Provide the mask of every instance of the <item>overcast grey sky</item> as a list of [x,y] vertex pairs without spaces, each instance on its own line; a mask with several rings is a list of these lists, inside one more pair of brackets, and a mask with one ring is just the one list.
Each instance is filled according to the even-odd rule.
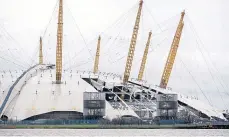
[[[204,92],[209,95],[210,100],[214,102],[221,102],[217,107],[226,108],[222,103],[221,96],[225,99],[224,104],[229,105],[229,71],[229,60],[228,56],[229,48],[229,43],[228,39],[229,33],[229,0],[145,0],[143,10],[143,18],[140,30],[139,41],[136,48],[135,59],[132,72],[132,77],[137,77],[141,57],[143,53],[148,32],[152,30],[154,35],[159,34],[153,38],[151,44],[151,50],[155,51],[150,53],[147,63],[147,69],[144,77],[152,84],[159,84],[162,72],[181,11],[185,9],[187,14],[185,21],[185,26],[177,58],[169,84],[173,89],[188,95],[194,95],[199,94],[200,98],[202,93],[194,81],[192,77],[193,76]],[[138,3],[138,0],[64,0],[65,7],[64,36],[64,57],[67,63],[66,68],[91,70],[93,66],[93,61],[75,24],[76,23],[85,39],[93,57],[94,56],[96,47],[96,37],[125,13]],[[56,4],[57,0],[0,0],[0,25],[6,29],[20,45],[24,50],[22,53],[13,56],[6,52],[4,48],[16,49],[20,49],[15,43],[11,42],[7,39],[2,39],[6,35],[0,32],[0,42],[8,47],[2,46],[1,54],[10,58],[17,58],[16,62],[19,62],[20,55],[23,54],[25,61],[27,55],[36,57],[39,36],[44,34],[46,28]],[[137,5],[127,15],[127,20],[125,16],[121,18],[121,24],[112,28],[106,33],[102,35],[102,50],[100,70],[103,71],[109,71],[123,74],[125,65],[126,57],[135,17],[136,15]],[[44,38],[44,52],[46,63],[55,62],[56,24],[57,14],[56,11]],[[197,40],[190,25],[194,27],[204,45],[200,47],[203,54],[201,53],[196,40]],[[161,28],[168,31],[161,33],[158,24],[160,24]],[[80,68],[76,68],[89,60],[90,62]],[[119,41],[114,41],[120,31]],[[110,43],[108,42],[110,37],[113,37]],[[163,43],[158,48],[156,48],[159,43]],[[218,89],[223,94],[219,96]],[[81,53],[81,49],[85,49]],[[205,64],[206,59],[208,65]]]

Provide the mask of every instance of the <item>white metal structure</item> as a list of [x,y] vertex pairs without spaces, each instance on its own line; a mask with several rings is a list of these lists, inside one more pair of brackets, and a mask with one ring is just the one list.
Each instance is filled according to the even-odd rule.
[[[20,80],[13,90],[3,110],[1,115],[4,115],[8,117],[8,119],[12,119],[23,120],[27,118],[32,116],[54,111],[75,111],[83,113],[83,92],[98,92],[92,86],[82,79],[82,77],[90,76],[86,73],[80,72],[64,72],[63,79],[62,78],[63,84],[53,84],[55,81],[55,69],[51,69],[47,68],[47,65],[39,65],[31,70],[23,77]],[[138,117],[134,112],[134,111],[130,109],[126,110],[119,110],[113,109],[111,105],[106,101],[106,117],[111,119],[125,115],[132,115]],[[1,105],[5,98],[6,97],[1,97]],[[8,91],[5,93],[6,95]]]
[[[13,89],[11,93],[5,106],[2,111],[1,116],[3,115],[8,117],[8,119],[12,119],[23,120],[32,116],[54,111],[74,111],[83,113],[83,92],[99,92],[92,85],[96,85],[102,89],[105,87],[109,89],[115,86],[121,86],[122,79],[114,74],[100,74],[96,75],[92,73],[88,72],[72,71],[64,71],[62,79],[63,84],[55,84],[55,68],[49,68],[48,65],[39,65],[26,72],[25,74],[18,82]],[[119,108],[117,109],[112,106],[113,105],[106,100],[106,118],[111,119],[127,115],[130,115],[135,117],[139,117],[135,112],[137,108],[133,108],[136,106],[134,104],[128,103],[122,100],[119,104],[126,108],[126,109]],[[223,113],[212,107],[207,105],[200,101],[195,99],[188,99],[179,94],[178,93],[179,100],[185,103],[195,109],[202,112],[210,117],[217,117],[225,120]],[[0,105],[2,105],[10,88],[16,81],[16,76],[19,77],[23,72],[12,72],[11,71],[12,75],[16,75],[14,79],[7,72],[2,79],[5,82],[1,84],[1,89],[4,89],[4,94],[3,92],[0,101]],[[135,83],[142,86],[133,86],[132,88],[133,92],[131,94],[141,93],[142,89],[147,90],[143,86],[148,86],[146,83],[133,80],[131,81]],[[98,84],[100,83],[95,81],[91,85],[81,78],[98,78],[102,81],[106,82],[105,86]],[[157,87],[151,87],[158,92],[165,93],[175,93],[169,90]],[[149,107],[151,102],[143,104],[144,109],[153,109],[153,102],[151,108]]]

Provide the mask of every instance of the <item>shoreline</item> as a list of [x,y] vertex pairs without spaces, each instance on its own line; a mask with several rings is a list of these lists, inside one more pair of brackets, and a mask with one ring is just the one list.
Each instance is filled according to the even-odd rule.
[[187,125],[183,124],[177,125],[102,125],[94,124],[96,125],[91,124],[93,125],[2,125],[1,124],[0,129],[229,129],[229,126],[221,125],[220,127],[219,125],[215,126],[211,126],[207,125],[208,126],[198,125]]

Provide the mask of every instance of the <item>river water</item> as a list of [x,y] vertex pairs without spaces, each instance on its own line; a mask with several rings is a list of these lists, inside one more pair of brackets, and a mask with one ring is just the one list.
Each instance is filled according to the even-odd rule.
[[135,136],[163,136],[192,136],[209,136],[227,136],[229,137],[229,129],[1,129],[0,132],[0,136],[79,136],[83,137],[92,136],[102,136],[106,137],[110,136],[115,137],[130,136],[128,137]]

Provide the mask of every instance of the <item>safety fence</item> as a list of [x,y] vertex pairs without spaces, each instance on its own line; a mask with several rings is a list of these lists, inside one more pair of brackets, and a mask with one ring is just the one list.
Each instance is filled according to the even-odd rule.
[[79,120],[53,120],[39,119],[41,120],[37,120],[33,121],[32,120],[20,121],[1,121],[0,124],[9,125],[78,125],[83,124],[81,125],[90,124],[98,124],[99,122],[99,120],[83,120],[85,119]]

